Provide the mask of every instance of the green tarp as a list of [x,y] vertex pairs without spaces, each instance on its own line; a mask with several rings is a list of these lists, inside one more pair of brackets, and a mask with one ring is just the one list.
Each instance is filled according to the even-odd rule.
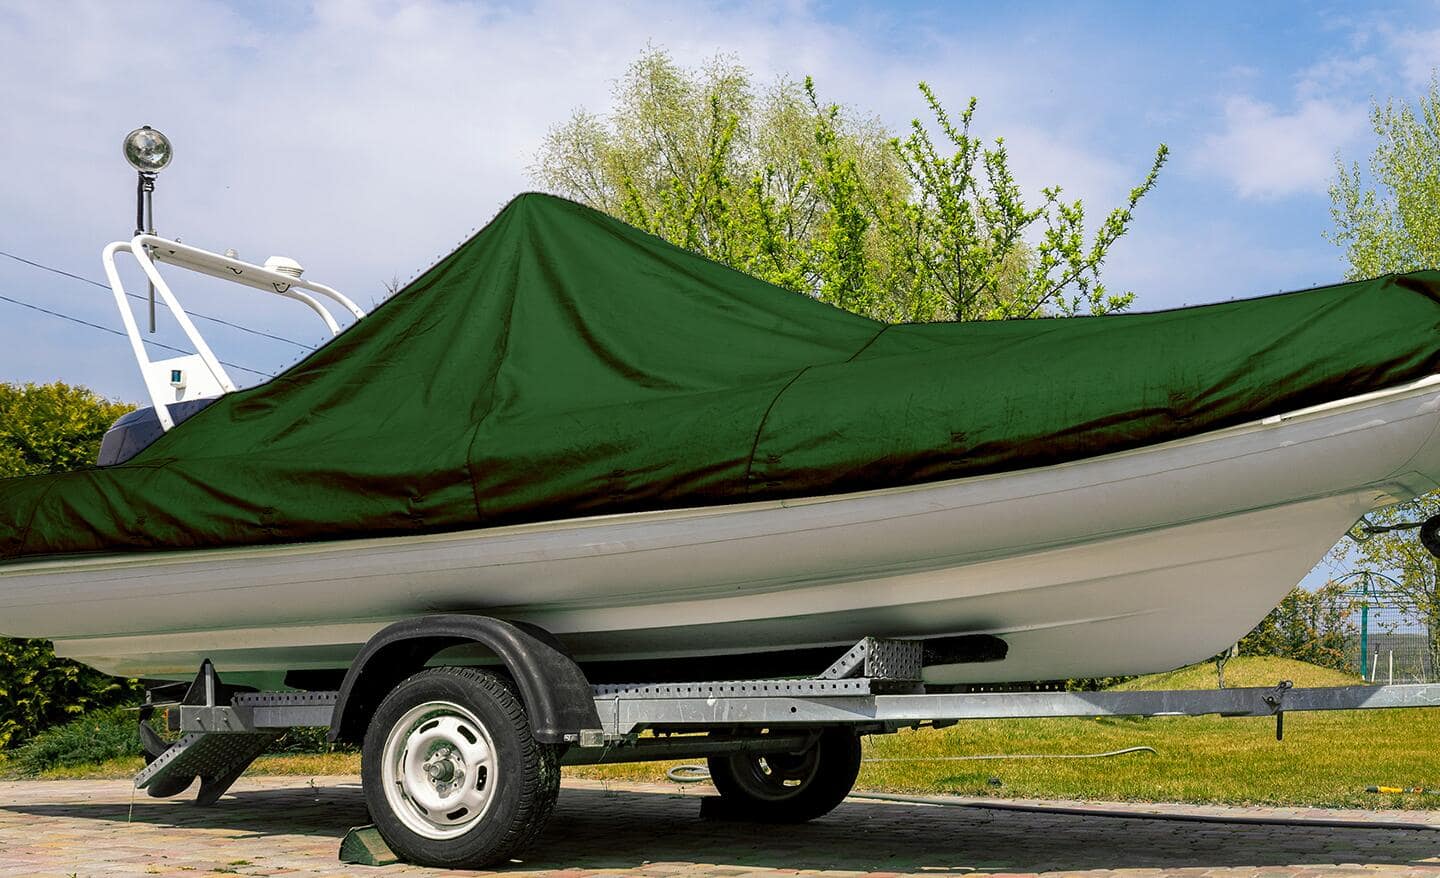
[[1156,443],[1416,379],[1440,366],[1440,272],[1423,272],[1194,308],[1116,316],[981,323],[885,326],[742,275],[576,204],[541,194],[518,197],[485,229],[348,331],[269,383],[225,396],[119,467],[0,481],[0,557],[191,548],[441,531],[588,515],[837,493],[1038,466]]

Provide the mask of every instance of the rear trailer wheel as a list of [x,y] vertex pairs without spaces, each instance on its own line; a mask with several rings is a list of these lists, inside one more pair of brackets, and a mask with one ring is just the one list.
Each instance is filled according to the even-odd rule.
[[1440,560],[1440,514],[1431,517],[1422,524],[1419,530],[1419,537],[1423,547],[1434,557]]
[[504,680],[493,674],[466,668],[435,668],[419,672],[399,684],[382,702],[367,727],[362,752],[362,782],[366,802],[376,827],[395,853],[410,863],[441,867],[482,867],[504,862],[531,842],[543,828],[553,810],[560,785],[557,748],[534,741],[521,700]]
[[861,762],[860,738],[844,728],[824,730],[810,748],[798,753],[741,754],[709,758],[708,763],[712,782],[728,806],[726,811],[734,817],[768,823],[800,823],[822,816],[841,803],[853,788]]

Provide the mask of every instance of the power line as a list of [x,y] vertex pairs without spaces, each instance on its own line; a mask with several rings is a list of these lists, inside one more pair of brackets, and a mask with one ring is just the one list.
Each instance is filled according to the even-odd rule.
[[[70,315],[48,309],[0,294],[0,300],[80,325],[100,330],[117,336],[126,337],[126,333]],[[230,368],[248,372],[266,378],[273,378],[273,374],[221,360],[220,363]],[[157,341],[147,341],[148,344],[182,354],[193,354],[194,352]]]
[[[192,316],[255,335],[291,344],[309,351],[317,350],[315,346],[282,336],[249,327],[220,318],[193,311],[186,311]],[[80,281],[110,291],[110,286],[90,278],[50,266],[0,250],[0,255],[29,266],[61,276]],[[141,301],[149,301],[146,297],[126,292],[127,297]]]

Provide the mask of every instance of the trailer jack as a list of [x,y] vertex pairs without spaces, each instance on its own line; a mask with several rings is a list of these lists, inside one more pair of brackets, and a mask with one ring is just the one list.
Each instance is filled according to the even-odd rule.
[[1281,680],[1272,692],[1264,697],[1264,703],[1273,710],[1276,718],[1276,741],[1283,741],[1284,725],[1284,712],[1283,703],[1286,693],[1293,688],[1293,682],[1288,680]]

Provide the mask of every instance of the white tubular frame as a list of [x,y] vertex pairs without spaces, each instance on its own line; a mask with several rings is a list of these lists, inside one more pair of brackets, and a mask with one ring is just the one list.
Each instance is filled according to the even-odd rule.
[[342,306],[358,320],[366,315],[355,303],[331,287],[226,256],[148,234],[141,234],[127,242],[119,241],[107,245],[102,252],[102,263],[135,357],[160,424],[166,432],[174,426],[165,393],[147,367],[153,363],[148,354],[116,266],[115,254],[123,252],[133,256],[194,347],[198,356],[223,393],[234,392],[236,386],[154,265],[158,261],[295,300],[304,304],[319,316],[333,335],[340,333],[339,325],[328,309],[315,296],[324,297]]
[[156,236],[145,234],[138,236],[131,242],[140,261],[147,263],[152,255],[155,260],[304,302],[319,314],[334,334],[339,332],[338,326],[327,310],[311,296],[298,291],[306,290],[336,302],[358,320],[366,315],[352,300],[330,287],[301,278]]

